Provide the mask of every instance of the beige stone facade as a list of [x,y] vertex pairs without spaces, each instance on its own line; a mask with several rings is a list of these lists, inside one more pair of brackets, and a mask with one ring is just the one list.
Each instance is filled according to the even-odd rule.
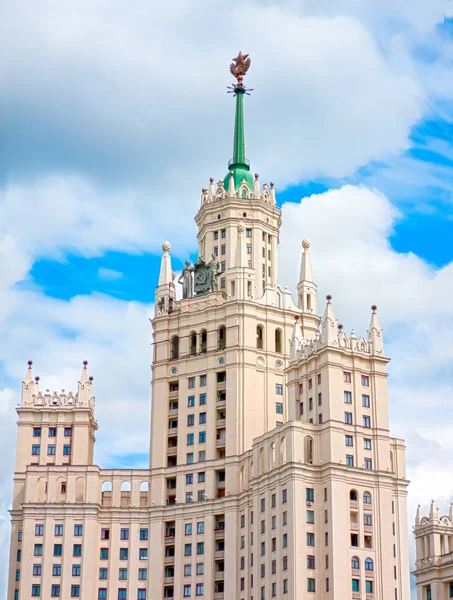
[[450,505],[449,515],[441,515],[433,500],[427,517],[423,516],[419,505],[415,522],[414,533],[416,541],[416,562],[414,574],[416,578],[417,600],[447,600],[453,597],[453,504]]
[[339,326],[329,298],[323,317],[317,315],[317,287],[313,281],[309,241],[304,239],[296,302],[277,282],[278,247],[281,212],[277,207],[274,187],[260,184],[258,177],[236,189],[231,175],[228,189],[221,183],[204,188],[197,217],[199,255],[217,255],[221,266],[218,291],[176,301],[169,243],[165,243],[153,322],[152,408],[149,470],[104,470],[93,464],[95,423],[92,385],[84,365],[76,395],[42,393],[28,368],[19,414],[12,522],[11,555],[8,600],[52,597],[119,600],[182,598],[213,600],[323,599],[408,600],[409,594],[404,443],[389,436],[386,364],[382,331],[374,308],[366,338],[346,335]]

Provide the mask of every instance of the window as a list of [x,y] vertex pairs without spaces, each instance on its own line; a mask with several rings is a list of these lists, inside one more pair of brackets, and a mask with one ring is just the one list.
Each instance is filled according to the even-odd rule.
[[221,231],[221,236],[222,238],[226,238],[226,231],[227,230],[223,229]]
[[363,419],[363,426],[367,428],[369,428],[371,427],[370,416],[365,416],[364,414]]
[[360,590],[360,580],[356,579],[352,579],[352,591],[355,592],[359,592]]
[[366,470],[372,470],[372,459],[370,458],[365,458],[364,461],[364,466]]
[[185,535],[192,535],[192,524],[190,523],[186,523],[185,526]]
[[142,540],[148,540],[148,530],[147,528],[143,528],[141,529],[140,530],[139,539]]
[[343,374],[344,378],[344,382],[347,383],[351,383],[351,373],[349,372],[344,372]]
[[188,378],[188,388],[191,389],[195,388],[195,377],[192,377]]
[[71,445],[69,444],[65,444],[63,447],[63,455],[67,456],[71,454]]
[[206,395],[207,394],[203,393],[199,395],[199,404],[202,405],[206,405]]
[[119,559],[122,560],[128,560],[128,548],[120,548],[119,553]]
[[348,404],[352,404],[352,393],[349,391],[344,391],[344,402]]
[[189,396],[188,399],[188,407],[194,407],[195,405],[195,396]]
[[349,435],[346,435],[345,438],[345,445],[348,446],[352,447],[353,445],[353,436]]
[[33,445],[32,446],[32,455],[36,456],[40,455],[40,445],[35,444]]
[[306,534],[307,546],[314,547],[315,545],[315,535],[312,533],[308,533]]
[[63,534],[63,525],[55,525],[55,536],[62,536]]
[[370,450],[372,449],[371,440],[372,439],[364,439],[364,449]]
[[314,502],[314,489],[312,488],[306,488],[306,501]]
[[58,430],[54,427],[50,427],[48,431],[48,437],[56,437],[57,431]]
[[204,563],[197,563],[196,568],[196,575],[203,575],[204,573]]
[[200,483],[205,482],[205,472],[202,472],[198,473],[198,482]]
[[35,536],[43,536],[44,532],[44,525],[42,524],[36,524],[35,527]]
[[195,419],[194,414],[189,414],[187,417],[187,426],[192,426],[194,425],[194,421]]
[[225,272],[226,268],[226,261],[224,260],[222,261],[220,261],[220,270],[222,273]]
[[364,504],[371,504],[371,495],[370,493],[366,491],[363,495],[363,500]]
[[204,587],[203,583],[200,583],[196,584],[196,595],[198,596],[202,596],[204,593]]
[[368,395],[362,395],[362,406],[365,407],[370,407],[370,396]]
[[371,526],[372,524],[372,515],[367,513],[365,513],[364,516],[364,525],[367,526]]
[[283,414],[283,403],[276,402],[276,413],[279,414]]
[[354,467],[354,456],[352,455],[346,455],[346,465],[350,467]]
[[306,512],[306,522],[310,524],[314,524],[314,511],[308,510]]
[[256,331],[256,337],[257,341],[256,344],[258,349],[263,349],[264,340],[264,336],[263,327],[259,325],[258,324]]
[[276,329],[275,332],[275,352],[277,353],[281,353],[282,351],[282,330],[280,329]]
[[[374,592],[373,585],[373,581],[371,580],[366,580],[365,584],[366,590],[366,594],[373,594]],[[450,597],[453,597],[453,595],[450,591]],[[449,588],[452,590],[453,588]],[[449,585],[452,586],[452,584]]]
[[16,569],[15,581],[20,581],[20,569]]
[[286,503],[287,501],[287,489],[283,489],[282,492],[282,503]]
[[203,555],[204,553],[204,542],[198,542],[197,545],[197,555]]
[[56,455],[56,445],[52,444],[49,444],[47,447],[47,455],[51,456]]
[[318,406],[322,406],[322,393],[318,393]]
[[52,576],[61,576],[61,565],[59,564],[54,564],[52,568]]
[[252,244],[247,244],[246,247],[247,250],[247,254],[252,254]]
[[191,585],[184,585],[183,592],[183,596],[186,597],[190,597],[191,595]]
[[276,390],[275,390],[277,395],[283,395],[283,385],[281,384],[276,384]]
[[145,580],[147,580],[147,569],[145,568],[139,568],[138,571],[138,579],[142,581]]
[[54,548],[53,555],[56,556],[62,556],[62,544],[54,544]]
[[313,383],[312,379],[309,379],[308,384],[308,388],[311,389],[312,389],[313,385]]
[[194,443],[194,435],[193,433],[189,433],[188,435],[187,433],[187,445],[193,445]]
[[205,443],[206,441],[206,431],[203,431],[199,432],[199,443]]
[[315,569],[315,556],[313,555],[307,555],[307,569]]
[[354,569],[360,569],[360,562],[358,557],[353,557],[351,560],[351,568]]
[[307,581],[307,591],[311,592],[315,592],[316,591],[315,580],[314,578],[308,578]]
[[33,576],[40,576],[42,573],[42,566],[39,564],[35,565],[33,565]]
[[99,588],[98,591],[98,599],[101,600],[106,600],[107,598],[107,589],[105,588]]
[[198,490],[198,495],[197,493],[198,501],[203,501],[205,498],[205,490]]
[[83,535],[83,525],[74,525],[74,536],[78,537]]
[[265,532],[265,520],[262,520],[260,524],[260,530],[261,534],[264,534]]
[[119,571],[119,580],[123,581],[128,579],[128,569],[126,568],[120,568]]
[[72,585],[71,588],[71,597],[74,597],[79,598],[80,596],[80,586],[78,585]]
[[127,598],[127,590],[124,588],[119,588],[118,591],[118,600],[126,600]]
[[326,486],[324,489],[324,501],[326,502],[328,499],[328,490]]
[[72,427],[67,427],[65,428],[64,429],[64,436],[67,437],[71,437],[72,435]]
[[184,567],[184,576],[187,577],[187,576],[191,576],[191,564],[185,564]]
[[190,485],[193,484],[193,474],[186,474],[186,485]]
[[368,571],[372,571],[374,570],[374,566],[373,561],[371,558],[367,558],[365,561],[365,570]]
[[146,600],[146,589],[142,588],[141,588],[139,589],[138,590],[137,599],[140,600]]
[[18,537],[17,539],[19,542],[22,541],[22,530],[19,530],[18,533]]
[[51,588],[51,597],[60,597],[60,585],[58,584],[53,584]]
[[100,559],[103,560],[108,560],[109,556],[109,549],[107,548],[101,548],[100,551]]
[[247,228],[246,231],[246,237],[252,237],[252,230],[251,228]]
[[352,424],[352,413],[348,412],[345,412],[344,415],[344,420],[345,424]]
[[80,544],[74,544],[73,547],[73,556],[76,557],[80,557],[82,554],[82,545]]
[[282,524],[283,526],[287,525],[287,511],[284,511],[282,515]]
[[38,584],[34,584],[33,586],[32,584],[32,589],[31,596],[34,597],[39,597],[40,595],[40,585]]
[[139,560],[147,560],[148,558],[148,549],[146,548],[140,548],[139,551]]
[[264,556],[265,554],[265,542],[261,542],[260,548],[260,552],[261,556]]
[[190,544],[185,544],[184,549],[184,555],[187,556],[191,556],[192,554],[192,545]]
[[226,244],[222,244],[221,247],[221,253],[222,255],[226,254]]
[[99,579],[102,580],[107,580],[108,578],[108,569],[106,568],[100,568],[99,571]]
[[39,427],[35,427],[37,428],[33,428],[33,437],[41,437],[41,428]]
[[369,377],[367,376],[362,375],[361,378],[361,382],[362,386],[369,387]]
[[265,498],[261,498],[260,503],[260,508],[261,512],[264,512],[265,510]]
[[198,457],[199,462],[204,462],[206,459],[206,455],[205,451],[200,451],[199,454],[199,459]]
[[101,529],[101,540],[106,540],[110,539],[110,534],[109,536],[110,531],[111,530],[107,529],[103,528],[105,529]]
[[309,410],[312,410],[313,408],[313,400],[310,396],[309,401]]
[[201,412],[199,416],[199,424],[205,424],[206,422],[206,412]]
[[219,232],[218,231],[214,231],[213,234],[214,240],[217,240],[219,236]]

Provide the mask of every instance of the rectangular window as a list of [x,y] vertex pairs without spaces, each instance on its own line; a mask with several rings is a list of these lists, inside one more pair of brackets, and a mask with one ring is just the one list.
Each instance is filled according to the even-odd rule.
[[187,576],[191,576],[191,564],[185,564],[184,567],[184,576],[187,577]]
[[53,555],[56,556],[62,556],[62,544],[54,544],[54,548]]
[[118,600],[126,600],[127,598],[127,590],[124,588],[119,588],[118,591]]
[[315,592],[316,591],[315,580],[314,578],[308,578],[307,581],[307,591],[311,592]]
[[74,557],[78,557],[82,556],[82,545],[80,544],[74,544],[73,547],[73,555]]
[[52,456],[56,455],[56,445],[52,444],[49,444],[47,447],[47,455]]
[[99,571],[99,579],[102,580],[107,580],[108,578],[108,569],[106,568],[100,568]]
[[282,524],[283,526],[287,525],[287,511],[284,511],[282,515]]
[[275,390],[277,395],[283,395],[283,385],[281,384],[276,384]]
[[196,575],[203,575],[204,573],[204,563],[197,563],[196,566]]
[[145,568],[141,568],[139,569],[138,570],[138,578],[140,581],[147,580],[147,569]]
[[61,564],[54,564],[52,568],[52,576],[61,576]]
[[352,579],[352,591],[355,592],[359,592],[360,590],[360,580],[356,579]]
[[309,399],[308,405],[309,405],[308,407],[310,411],[313,409],[313,400],[311,396]]
[[362,386],[369,387],[369,377],[367,376],[362,375],[361,378],[361,382]]
[[206,459],[206,455],[205,451],[200,451],[198,457],[199,462],[204,462]]
[[195,377],[192,377],[188,378],[188,388],[191,389],[195,388]]
[[102,528],[104,529],[101,529],[101,540],[106,540],[110,539],[110,530],[106,528]]
[[311,570],[315,569],[315,556],[313,555],[307,555],[307,569],[311,569]]
[[222,261],[220,261],[220,270],[222,273],[225,272],[226,268],[226,261],[224,260]]
[[74,535],[75,537],[79,537],[82,536],[83,532],[83,525],[76,524],[75,526],[74,524]]
[[124,581],[128,579],[128,569],[126,568],[120,568],[119,571],[119,580]]
[[364,513],[364,525],[371,526],[372,524],[372,515],[367,513]]
[[353,436],[349,435],[346,435],[345,438],[345,445],[348,446],[352,447],[353,445]]
[[285,571],[288,569],[288,561],[287,556],[283,556],[282,566],[282,570]]
[[200,483],[205,482],[205,472],[202,472],[198,473],[198,482]]
[[226,231],[227,230],[223,229],[221,231],[221,236],[222,238],[226,238]]
[[71,585],[71,597],[79,598],[80,596],[80,586],[78,585]]
[[200,432],[199,433],[199,443],[206,443],[206,431],[202,431]]
[[146,589],[142,588],[140,588],[139,590],[138,588],[138,592],[137,599],[140,600],[146,600]]
[[261,498],[260,503],[260,508],[261,512],[264,512],[265,510],[265,498]]
[[306,522],[310,524],[314,524],[314,511],[308,510],[306,512]]
[[48,431],[48,437],[56,437],[57,433],[57,429],[54,427],[50,427]]
[[128,548],[120,548],[119,551],[119,560],[128,560]]
[[282,547],[285,548],[286,548],[288,544],[287,533],[285,533],[284,535],[283,533],[282,543]]
[[206,412],[201,412],[199,416],[199,424],[205,424],[206,422]]
[[370,458],[365,458],[364,461],[364,466],[366,470],[372,470],[372,459]]
[[106,600],[107,598],[107,589],[105,588],[99,588],[98,591],[98,599],[101,600]]
[[63,534],[63,525],[59,524],[60,525],[55,525],[55,533],[54,531],[55,536],[62,536]]
[[287,489],[283,489],[282,492],[282,503],[286,503],[287,501]]
[[348,404],[352,404],[352,393],[349,391],[344,391],[344,402]]
[[[365,584],[366,586],[366,594],[372,594],[374,593],[373,582],[372,580],[366,580]],[[453,592],[452,594],[453,588],[453,584],[450,584],[450,598],[452,598],[453,596]]]
[[188,503],[192,503],[193,501],[193,492],[191,491],[187,492],[186,491],[185,502]]
[[306,501],[314,502],[314,489],[312,488],[306,488]]
[[246,246],[247,250],[247,254],[252,254],[252,244],[247,244]]
[[63,455],[65,456],[69,456],[71,453],[71,445],[69,444],[65,444],[63,447]]
[[100,560],[108,560],[109,556],[109,548],[100,548]]
[[226,252],[226,244],[222,244],[221,247],[221,253],[223,256]]
[[44,532],[44,525],[42,524],[36,524],[35,527],[35,536],[43,536]]
[[197,545],[197,555],[203,555],[204,553],[204,542],[198,542]]
[[183,596],[186,597],[190,597],[191,595],[191,585],[184,585],[183,592]]
[[51,597],[60,597],[60,585],[58,584],[53,584],[51,588]]
[[140,530],[139,539],[142,540],[148,540],[148,530],[147,528],[143,528],[141,529]]
[[345,412],[344,415],[344,420],[345,424],[352,424],[352,413],[350,412]]
[[185,526],[185,535],[192,535],[192,524],[190,523],[186,523]]
[[345,384],[346,383],[351,383],[351,373],[349,372],[344,372],[343,374]]
[[193,433],[189,433],[188,435],[187,433],[187,445],[193,445],[194,443],[194,435]]
[[279,414],[283,414],[283,403],[276,402],[276,413]]
[[323,415],[321,414],[319,414],[318,419],[318,423],[321,424],[323,423]]
[[192,554],[192,545],[190,544],[185,544],[184,549],[184,555],[187,556],[191,556]]
[[148,549],[146,548],[140,548],[139,551],[139,560],[147,560],[148,558]]
[[207,384],[207,375],[205,374],[200,376],[200,386],[206,386]]
[[37,456],[40,455],[40,445],[36,444],[33,444],[32,447],[32,454],[33,456]]
[[370,406],[370,396],[368,395],[362,395],[362,406],[365,407],[369,408]]
[[204,585],[203,583],[200,583],[196,584],[196,595],[199,596],[203,596],[204,592]]
[[188,407],[194,407],[195,405],[195,396],[189,396],[188,399]]
[[363,415],[363,426],[367,428],[370,428],[371,426],[370,416]]
[[32,587],[32,591],[31,593],[32,597],[39,597],[40,595],[40,585],[38,584],[33,584]]
[[219,236],[219,232],[218,231],[214,231],[213,234],[214,240],[217,240]]
[[346,465],[350,467],[354,467],[354,456],[352,455],[346,455]]
[[202,405],[206,405],[206,395],[205,393],[201,393],[199,397],[199,404]]
[[246,237],[252,237],[252,230],[251,228],[247,228],[246,231]]
[[190,485],[193,484],[193,475],[192,473],[190,474],[186,474],[186,485]]
[[364,442],[364,449],[371,450],[372,448],[371,439],[366,439],[365,437]]
[[41,576],[42,572],[42,566],[39,564],[35,565],[33,565],[33,576]]
[[198,501],[203,501],[205,498],[205,490],[198,490],[198,495],[197,493]]
[[41,429],[40,427],[37,427],[33,428],[33,437],[41,437]]
[[65,428],[64,429],[64,436],[67,437],[71,437],[72,435],[72,427],[67,427]]
[[322,406],[322,393],[318,393],[318,406]]
[[308,533],[306,534],[307,546],[315,547],[315,535],[312,533]]

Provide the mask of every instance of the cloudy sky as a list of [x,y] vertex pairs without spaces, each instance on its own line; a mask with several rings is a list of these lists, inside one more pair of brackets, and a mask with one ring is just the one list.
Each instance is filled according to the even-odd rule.
[[94,376],[99,428],[95,461],[105,467],[147,464],[150,402],[150,317],[163,240],[171,240],[174,269],[196,252],[194,215],[209,177],[223,178],[232,151],[233,101],[225,92],[232,80],[227,67],[239,49],[250,53],[253,61],[246,83],[255,90],[246,100],[247,155],[262,181],[275,180],[283,218],[280,252],[281,282],[293,289],[297,281],[301,238],[311,238],[314,269],[321,297],[332,293],[335,312],[347,331],[366,332],[370,305],[376,302],[385,331],[387,354],[391,357],[389,386],[392,434],[406,438],[410,485],[409,518],[411,524],[416,504],[436,499],[443,513],[453,497],[453,269],[452,128],[453,80],[451,76],[453,4],[440,0],[261,0],[239,1],[175,0],[171,2],[96,0],[27,2],[0,0],[0,381],[0,553],[0,600],[5,589],[16,413],[27,360],[32,359],[43,388],[75,390],[83,359],[89,360],[89,373]]

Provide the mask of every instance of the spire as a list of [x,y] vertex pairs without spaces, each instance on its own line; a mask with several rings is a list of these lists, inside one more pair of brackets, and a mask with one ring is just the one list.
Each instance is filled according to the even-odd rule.
[[[243,84],[243,79],[250,66],[251,62],[248,54],[243,55],[240,51],[238,55],[233,61],[230,66],[230,73],[238,80],[235,84],[229,88],[229,92],[234,94],[236,100],[233,151],[233,157],[228,164],[229,171],[233,172],[235,186],[238,190],[244,178],[251,192],[253,189],[253,179],[250,170],[250,164],[245,155],[245,138],[244,115],[244,107],[243,105],[244,95],[250,92]],[[230,178],[230,173],[227,174],[224,180],[225,189],[229,190]]]
[[[22,383],[22,391],[21,404],[31,404],[32,402],[33,395],[35,392],[35,383],[33,382],[32,363],[31,359],[28,363],[28,368],[26,374]],[[36,387],[37,389],[39,379],[37,376],[36,381]]]
[[290,362],[297,360],[298,353],[302,343],[303,339],[303,335],[298,316],[296,316],[294,325],[290,340]]
[[176,299],[175,287],[173,282],[174,276],[172,269],[169,252],[171,248],[171,244],[166,240],[162,245],[163,255],[162,255],[158,287],[156,288],[155,299],[155,314],[158,315],[167,312],[172,308],[174,300]]
[[92,391],[92,385],[93,377],[88,377],[88,373],[87,368],[88,362],[83,360],[83,366],[80,378],[78,383],[77,404],[82,406],[90,404],[94,399]]
[[378,306],[374,305],[370,308],[372,309],[372,313],[368,330],[368,340],[372,345],[372,352],[382,354],[384,350],[383,343],[383,330],[380,324],[377,314],[377,307]]
[[429,514],[429,521],[436,520],[439,518],[439,509],[435,506],[435,502],[433,499],[431,502]]
[[28,367],[24,381],[25,384],[29,384],[33,381],[32,372],[32,366],[33,362],[31,361],[32,360],[28,361]]
[[234,267],[242,267],[246,266],[245,241],[245,233],[246,227],[243,222],[239,222],[237,226],[237,237],[235,258]]
[[302,312],[316,314],[317,312],[317,287],[313,280],[312,267],[310,249],[311,243],[306,237],[302,241],[302,245],[303,251],[301,259],[300,273],[299,282],[297,286],[298,296],[298,306],[304,311]]
[[417,508],[415,520],[415,525],[419,525],[423,516],[422,510],[420,505],[418,505]]
[[337,330],[338,324],[333,309],[331,302],[332,297],[329,295],[326,296],[327,302],[326,308],[323,316],[321,322],[322,331],[321,332],[321,339],[324,344],[331,345],[338,342],[338,335]]
[[169,285],[172,281],[172,276],[171,259],[169,253],[171,248],[171,244],[166,240],[162,245],[162,249],[164,253],[161,260],[161,264],[159,280],[159,286],[164,285]]
[[450,521],[453,521],[453,501],[451,504],[450,502],[449,513],[449,517]]

